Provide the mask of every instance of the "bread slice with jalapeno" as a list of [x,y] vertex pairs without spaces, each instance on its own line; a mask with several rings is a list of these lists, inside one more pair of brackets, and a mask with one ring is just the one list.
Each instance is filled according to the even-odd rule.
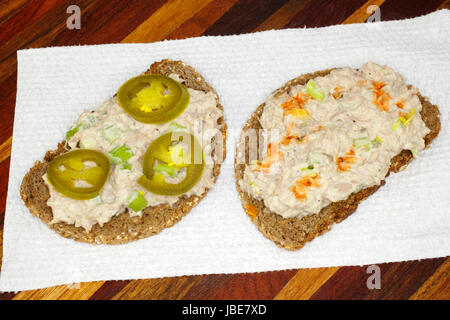
[[[175,224],[204,198],[215,182],[220,172],[221,162],[225,156],[226,126],[221,105],[214,89],[192,67],[181,61],[164,60],[155,63],[144,73],[145,79],[131,80],[123,85],[117,95],[94,110],[83,113],[56,150],[47,152],[43,160],[37,162],[24,177],[20,191],[22,199],[30,212],[63,237],[94,244],[121,244],[154,235]],[[170,141],[164,138],[173,134],[203,143],[200,162],[190,163],[185,156],[192,155],[180,137]],[[201,135],[194,127],[194,121],[210,130],[209,134]],[[88,154],[85,149],[96,151]]]
[[[360,69],[341,68],[321,71],[303,75],[290,81],[270,95],[268,99],[256,109],[244,126],[236,151],[235,168],[236,185],[244,210],[262,234],[280,247],[289,250],[297,250],[316,237],[330,230],[333,224],[340,222],[356,211],[358,204],[385,184],[385,178],[392,172],[402,171],[417,156],[420,149],[427,148],[440,131],[440,114],[438,108],[411,86],[405,84],[403,78],[387,66],[367,63]],[[269,130],[278,129],[278,134],[268,135]],[[251,153],[252,144],[254,149],[253,157]]]

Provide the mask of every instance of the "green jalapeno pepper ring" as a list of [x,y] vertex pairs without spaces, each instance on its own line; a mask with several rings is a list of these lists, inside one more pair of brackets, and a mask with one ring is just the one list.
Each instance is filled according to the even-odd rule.
[[[74,199],[81,200],[92,199],[99,195],[101,189],[102,189],[108,178],[110,170],[110,162],[107,156],[98,151],[87,149],[77,149],[63,154],[52,160],[48,165],[47,172],[47,176],[49,183],[53,186],[55,190],[67,197]],[[88,187],[78,187],[74,185],[77,180],[83,181],[89,185]],[[96,166],[86,168],[84,162],[95,162]]]
[[125,112],[126,112],[139,122],[153,124],[165,123],[178,117],[185,109],[189,103],[190,97],[188,90],[185,86],[169,77],[156,74],[148,74],[135,77],[125,82],[119,89],[117,95],[118,102]]
[[[173,132],[164,134],[152,142],[144,155],[143,164],[143,171],[144,175],[137,182],[150,192],[161,195],[179,195],[187,192],[200,180],[204,167],[204,160],[202,148],[199,143],[192,134],[177,132]],[[161,173],[155,172],[154,167],[156,161],[163,162],[176,167],[177,169],[186,168],[186,177],[179,183],[169,183],[165,181],[165,175]],[[189,147],[188,155],[183,154],[181,160],[179,155],[175,155],[172,153],[178,149],[173,146],[174,142],[176,143],[180,142],[187,143]]]

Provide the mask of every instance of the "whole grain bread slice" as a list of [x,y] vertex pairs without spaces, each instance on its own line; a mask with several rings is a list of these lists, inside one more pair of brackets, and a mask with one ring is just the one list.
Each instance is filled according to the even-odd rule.
[[[42,162],[37,161],[23,179],[20,190],[21,197],[31,213],[40,219],[61,236],[83,242],[88,242],[94,244],[121,244],[155,235],[164,229],[172,226],[188,213],[205,197],[210,189],[206,189],[202,195],[181,196],[179,200],[172,205],[164,204],[146,207],[140,216],[131,216],[128,211],[115,216],[102,226],[96,223],[88,233],[84,228],[64,223],[51,223],[53,216],[51,207],[46,204],[50,196],[48,188],[42,177],[46,173],[48,163],[57,156],[67,151],[64,141],[58,144],[57,150],[47,152]],[[188,65],[181,61],[164,60],[152,64],[145,74],[161,74],[167,76],[171,74],[177,74],[182,80],[186,87],[207,92],[211,91],[215,94],[217,103],[216,107],[223,111],[223,108],[214,89],[207,83],[201,75]],[[212,138],[212,146],[216,145],[216,137],[224,138],[221,144],[223,147],[223,160],[225,156],[225,145],[227,129],[224,117],[220,117],[218,121],[218,126],[222,134]],[[220,173],[221,163],[215,163],[213,169],[214,182]]]
[[[317,214],[310,215],[300,218],[285,218],[269,210],[265,205],[263,200],[259,200],[242,191],[238,182],[244,176],[245,164],[238,163],[236,156],[235,163],[236,186],[244,208],[253,222],[264,236],[273,241],[280,247],[290,250],[296,250],[302,248],[306,243],[330,230],[334,223],[339,223],[356,211],[358,204],[376,191],[385,184],[384,180],[379,185],[366,188],[356,193],[351,194],[346,200],[332,203],[325,207]],[[438,134],[441,127],[439,110],[437,106],[430,103],[428,98],[418,95],[422,105],[421,117],[430,131],[424,138],[426,148]],[[282,87],[275,91],[275,93],[287,92],[291,86],[305,85],[308,80],[329,74],[333,69],[329,69],[303,75],[289,81]],[[386,177],[392,172],[402,171],[414,157],[409,150],[404,150],[391,159],[391,165]],[[264,102],[254,112],[244,126],[241,135],[250,129],[262,129],[259,119],[265,107]],[[245,145],[246,163],[248,163],[248,145]],[[238,149],[235,154],[238,155]]]

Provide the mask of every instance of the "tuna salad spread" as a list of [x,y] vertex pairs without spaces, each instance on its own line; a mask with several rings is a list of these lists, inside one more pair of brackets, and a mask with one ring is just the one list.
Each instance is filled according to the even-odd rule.
[[[109,99],[95,110],[82,113],[75,125],[66,133],[66,143],[70,150],[66,155],[71,155],[66,160],[63,155],[57,158],[59,162],[50,164],[44,179],[50,193],[47,203],[52,209],[54,223],[62,222],[84,228],[88,232],[97,222],[101,227],[114,216],[127,211],[133,216],[140,215],[144,208],[161,204],[173,204],[183,196],[200,195],[214,184],[213,168],[215,163],[204,161],[210,154],[210,149],[203,147],[203,163],[188,165],[185,159],[187,142],[175,143],[169,138],[174,132],[190,137],[195,145],[208,143],[218,130],[218,120],[224,114],[217,106],[217,96],[213,91],[205,92],[184,87],[179,83],[181,79],[173,73],[170,78],[152,74],[143,80],[137,77],[124,84],[126,92],[122,93],[120,89],[116,97]],[[71,190],[87,189],[98,190],[96,195],[81,191],[69,193],[67,183],[71,178]],[[166,110],[162,117],[158,114],[160,110]],[[177,93],[177,99],[172,97],[172,91]],[[96,184],[102,189],[94,188]],[[152,172],[147,177],[147,171]]]
[[[351,194],[365,188],[380,184],[389,170],[391,159],[403,150],[410,150],[415,157],[424,147],[424,136],[429,132],[420,115],[422,107],[415,89],[407,86],[401,76],[388,67],[369,62],[360,69],[344,68],[332,70],[328,75],[314,78],[304,85],[293,86],[286,90],[275,91],[267,100],[259,120],[266,137],[263,146],[263,156],[258,159],[250,158],[245,167],[243,178],[238,182],[242,190],[254,198],[263,200],[269,209],[285,218],[298,217],[319,213],[321,209],[331,203],[346,199]],[[238,147],[238,157],[243,157],[245,137],[241,136]]]

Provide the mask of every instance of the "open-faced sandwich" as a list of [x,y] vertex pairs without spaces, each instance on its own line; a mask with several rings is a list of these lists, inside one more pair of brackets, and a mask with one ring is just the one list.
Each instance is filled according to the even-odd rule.
[[59,143],[57,150],[47,152],[43,162],[37,162],[24,177],[21,187],[21,196],[31,213],[39,218],[62,236],[95,244],[120,244],[154,235],[177,222],[202,200],[216,181],[225,152],[226,125],[224,121],[223,110],[215,91],[193,68],[180,61],[164,60],[151,65],[149,71],[127,81],[118,91],[116,96],[106,101],[94,110],[83,112],[75,124],[66,134],[65,141]]
[[266,101],[258,107],[244,126],[237,148],[235,164],[236,185],[246,212],[261,232],[279,246],[289,250],[300,249],[307,242],[329,230],[333,223],[342,221],[356,210],[359,203],[377,190],[391,171],[396,172],[402,170],[438,135],[440,128],[440,114],[437,106],[433,105],[414,88],[406,84],[403,77],[388,67],[369,62],[360,69],[342,68],[322,71],[304,75],[290,81],[270,95]]

